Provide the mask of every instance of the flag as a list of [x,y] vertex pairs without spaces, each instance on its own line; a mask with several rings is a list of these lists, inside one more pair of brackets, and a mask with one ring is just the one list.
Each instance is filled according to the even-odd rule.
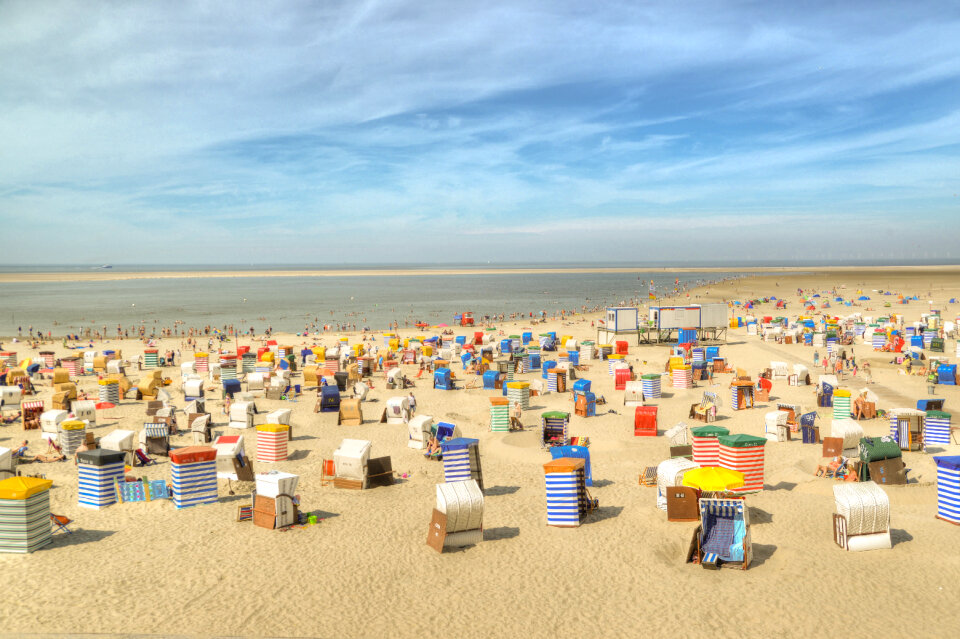
[[649,294],[649,299],[656,299],[655,293],[651,292]]

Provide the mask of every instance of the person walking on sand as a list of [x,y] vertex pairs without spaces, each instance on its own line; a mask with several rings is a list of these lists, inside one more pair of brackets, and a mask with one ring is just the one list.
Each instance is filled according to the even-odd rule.
[[411,418],[415,415],[416,409],[416,399],[412,391],[408,394],[409,413]]

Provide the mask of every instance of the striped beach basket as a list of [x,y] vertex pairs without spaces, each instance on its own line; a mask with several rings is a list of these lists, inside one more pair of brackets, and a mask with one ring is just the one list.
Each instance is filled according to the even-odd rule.
[[217,502],[218,494],[216,468],[216,449],[212,447],[193,446],[170,451],[172,494],[175,507],[181,509],[197,505]]
[[624,355],[612,354],[607,357],[608,365],[608,374],[612,376],[615,375],[616,364],[624,362]]
[[597,359],[605,360],[614,352],[613,345],[609,344],[602,344],[597,346]]
[[689,365],[685,365],[673,369],[672,382],[673,388],[678,388],[683,389],[692,387],[692,367]]
[[100,402],[108,402],[115,405],[119,404],[120,398],[119,381],[115,379],[100,379],[98,382],[98,398]]
[[586,361],[594,359],[595,350],[593,342],[582,342],[579,347],[579,355],[581,360]]
[[692,348],[692,362],[701,362],[705,361],[705,348]]
[[924,331],[923,336],[923,343],[925,349],[929,349],[931,345],[932,341],[937,335],[937,331]]
[[937,467],[937,518],[947,521],[954,524],[960,525],[960,456],[933,457]]
[[568,432],[568,428],[570,416],[569,412],[559,411],[552,411],[541,414],[541,447],[546,448],[555,445],[567,445],[569,441]]
[[509,398],[495,397],[489,398],[490,404],[490,430],[494,432],[508,432],[510,425],[509,409],[511,402]]
[[886,335],[883,331],[875,331],[871,338],[872,347],[876,350],[881,350],[887,342]]
[[61,358],[61,366],[66,369],[70,377],[78,377],[82,372],[82,363],[80,359],[76,357],[70,357],[66,358]]
[[209,355],[205,352],[196,352],[194,355],[195,369],[199,375],[209,372]]
[[547,525],[562,527],[575,527],[580,525],[588,510],[588,506],[585,481],[585,460],[574,458],[558,458],[544,465],[547,507]]
[[846,389],[835,389],[833,397],[833,419],[849,419],[851,416],[850,410],[851,404],[851,392]]
[[17,353],[8,351],[0,352],[0,360],[3,360],[8,367],[12,368],[16,368],[18,364]]
[[11,477],[0,482],[0,552],[9,553],[31,553],[49,544],[51,539],[51,530],[49,490],[53,482],[51,480],[29,477]]
[[709,426],[694,427],[690,429],[692,440],[693,461],[701,466],[719,466],[719,437],[729,435],[729,430],[725,428],[708,425]]
[[718,439],[718,457],[720,466],[732,470],[744,473],[744,485],[738,488],[734,488],[730,491],[741,494],[763,491],[764,478],[765,438],[742,434],[721,436]]
[[950,445],[951,418],[951,414],[940,411],[927,411],[924,423],[923,443],[925,448],[929,444],[935,444]]
[[287,460],[288,455],[288,444],[289,426],[284,424],[261,424],[256,427],[257,434],[256,449],[257,461],[266,462],[275,462]]
[[55,354],[51,351],[43,351],[39,353],[41,357],[44,361],[45,368],[53,368],[55,363]]
[[[522,410],[528,410],[530,406],[530,382],[515,381],[507,383],[507,398],[511,405],[519,401],[521,405]],[[556,379],[554,376],[554,384],[556,384]]]
[[242,372],[247,373],[256,372],[256,353],[248,351],[242,354],[241,358],[242,366]]
[[657,399],[661,398],[661,374],[645,374],[641,376],[641,386],[643,395],[645,399]]
[[69,458],[73,456],[79,446],[84,442],[85,438],[86,426],[85,422],[78,420],[66,420],[59,423],[59,439],[63,454]]
[[144,368],[153,368],[158,367],[159,363],[158,353],[158,349],[145,349],[144,354]]
[[234,354],[221,354],[219,361],[221,369],[221,380],[233,379],[237,379],[237,356]]
[[467,481],[471,479],[476,480],[482,491],[483,486],[479,452],[479,440],[470,438],[454,438],[444,441],[441,445],[445,482]]
[[547,388],[548,392],[556,393],[558,389],[558,370],[554,367],[547,371]]
[[77,453],[78,481],[78,504],[83,507],[97,509],[108,507],[117,502],[117,489],[115,485],[116,481],[124,482],[124,452],[103,449],[88,450]]

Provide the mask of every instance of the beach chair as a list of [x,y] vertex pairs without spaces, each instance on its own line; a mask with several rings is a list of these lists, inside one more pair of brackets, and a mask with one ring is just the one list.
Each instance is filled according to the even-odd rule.
[[150,458],[140,449],[135,449],[134,453],[136,457],[136,461],[138,461],[141,466],[147,466],[158,463]]
[[698,541],[698,553],[702,568],[715,569],[724,564],[746,570],[752,558],[752,547],[748,509],[742,499],[713,499],[701,498],[699,506],[703,523]]
[[719,397],[714,393],[709,391],[704,392],[700,403],[691,405],[688,417],[702,422],[709,423],[716,420],[717,406],[719,402]]
[[56,526],[52,533],[63,532],[67,534],[72,534],[72,532],[67,526],[72,523],[72,520],[65,516],[61,515],[50,514],[50,521],[53,526]]
[[657,487],[657,466],[650,466],[644,468],[639,477],[639,485],[650,487]]

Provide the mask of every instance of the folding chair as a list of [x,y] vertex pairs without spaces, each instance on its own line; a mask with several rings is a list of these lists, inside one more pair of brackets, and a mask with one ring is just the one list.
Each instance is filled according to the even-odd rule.
[[336,475],[334,460],[330,459],[322,459],[321,478],[321,486],[333,483]]
[[54,533],[61,531],[72,535],[72,530],[69,530],[68,525],[72,523],[72,520],[65,516],[52,514],[51,513],[50,518],[51,523],[57,528],[52,532]]

